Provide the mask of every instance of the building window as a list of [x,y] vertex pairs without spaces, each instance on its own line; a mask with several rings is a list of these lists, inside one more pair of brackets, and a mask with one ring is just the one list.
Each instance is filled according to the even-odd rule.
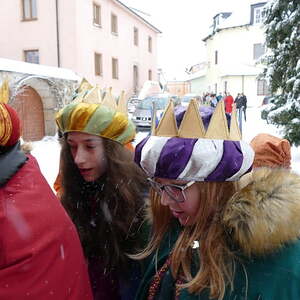
[[137,46],[138,46],[139,39],[139,35],[138,28],[134,27],[134,45]]
[[22,0],[23,12],[23,20],[36,20],[37,18],[37,7],[36,0]]
[[24,58],[25,62],[39,64],[39,51],[37,50],[24,50]]
[[118,59],[116,58],[112,58],[112,78],[114,79],[118,79],[119,77],[118,71],[119,73],[118,66]]
[[227,88],[228,84],[227,81],[224,81],[224,92],[227,92],[228,86]]
[[152,37],[149,36],[148,39],[148,50],[151,54],[152,50]]
[[263,7],[257,7],[255,8],[254,9],[254,24],[259,24],[263,23],[265,14],[264,15],[264,11]]
[[218,64],[218,51],[215,51],[215,64]]
[[265,52],[265,49],[264,44],[260,43],[258,43],[253,45],[253,59],[256,60],[260,58]]
[[95,73],[96,76],[101,76],[103,75],[102,62],[102,54],[98,53],[95,53],[94,56]]
[[93,3],[93,21],[94,25],[101,26],[101,6],[95,3]]
[[115,34],[118,34],[118,19],[116,15],[115,14],[111,14],[111,32]]
[[214,91],[216,95],[217,93],[217,83],[215,83],[215,91]]
[[265,80],[258,80],[257,83],[257,94],[258,96],[262,96],[269,95],[270,93],[269,86],[268,88],[267,81]]
[[138,92],[139,76],[138,67],[139,66],[135,65],[133,67],[133,89],[134,93],[137,93]]
[[148,80],[152,80],[152,70],[148,70]]

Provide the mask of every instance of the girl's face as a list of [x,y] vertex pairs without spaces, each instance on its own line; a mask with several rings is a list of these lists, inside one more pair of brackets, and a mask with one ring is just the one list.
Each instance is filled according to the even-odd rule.
[[85,133],[79,132],[70,132],[67,136],[67,143],[69,144],[70,148],[74,161],[80,172],[85,181],[90,182],[97,180],[101,176],[106,172],[107,168],[107,159],[106,157],[102,138],[97,136]]
[[[170,210],[174,217],[176,217],[183,226],[189,225],[193,225],[196,221],[196,217],[200,204],[200,193],[197,184],[193,184],[184,190],[186,200],[182,202],[177,202],[170,197],[167,192],[163,191],[161,195],[161,205],[168,206]],[[186,181],[157,178],[156,181],[163,185],[166,184],[186,185],[188,182]]]

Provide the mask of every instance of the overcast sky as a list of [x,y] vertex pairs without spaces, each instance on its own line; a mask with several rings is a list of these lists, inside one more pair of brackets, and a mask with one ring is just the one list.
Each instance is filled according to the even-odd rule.
[[[159,38],[158,47],[158,66],[162,68],[168,80],[172,80],[176,78],[178,80],[183,79],[185,75],[184,71],[186,67],[193,65],[206,59],[206,52],[202,39],[206,36],[214,16],[220,12],[229,12],[233,10],[237,11],[246,5],[250,7],[250,3],[257,3],[263,1],[255,0],[168,0],[120,0],[129,7],[138,9],[151,15],[151,23],[163,32]],[[145,17],[143,14],[140,15]]]

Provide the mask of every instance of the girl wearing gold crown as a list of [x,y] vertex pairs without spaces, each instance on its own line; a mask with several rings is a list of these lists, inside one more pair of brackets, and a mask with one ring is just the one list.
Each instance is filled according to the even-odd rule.
[[144,199],[142,191],[146,185],[146,180],[142,171],[133,161],[133,153],[125,148],[125,145],[131,142],[135,135],[135,129],[133,124],[121,110],[122,99],[117,107],[111,95],[107,92],[107,96],[102,102],[99,88],[95,87],[78,95],[73,102],[62,109],[58,114],[56,120],[58,126],[63,135],[62,142],[60,174],[62,183],[61,196],[62,203],[71,217],[77,228],[88,263],[95,299],[127,300],[134,299],[139,276],[139,264],[129,259],[127,254],[137,250],[141,241],[139,237],[144,203]]
[[135,300],[206,300],[210,299],[235,300],[241,299],[256,300],[293,300],[300,299],[300,243],[298,239],[300,228],[300,177],[287,172],[280,176],[274,170],[254,171],[248,183],[243,188],[237,184],[240,177],[250,171],[254,158],[254,152],[248,144],[242,141],[236,120],[236,112],[234,108],[230,119],[225,113],[223,100],[219,103],[214,113],[208,108],[201,108],[200,113],[196,102],[192,100],[186,112],[179,109],[174,114],[172,102],[167,108],[157,128],[153,128],[152,134],[136,146],[135,160],[147,173],[152,186],[150,215],[153,227],[151,238],[146,248],[133,257],[140,259],[146,258],[149,263]]

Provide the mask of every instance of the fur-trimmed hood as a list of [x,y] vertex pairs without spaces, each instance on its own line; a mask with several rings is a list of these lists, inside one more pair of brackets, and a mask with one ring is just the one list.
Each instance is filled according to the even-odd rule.
[[285,244],[293,241],[299,238],[300,228],[300,176],[297,175],[284,168],[273,169],[264,167],[255,170],[243,179],[240,190],[229,200],[224,211],[223,222],[229,233],[244,253],[246,255],[263,255],[277,250]]

